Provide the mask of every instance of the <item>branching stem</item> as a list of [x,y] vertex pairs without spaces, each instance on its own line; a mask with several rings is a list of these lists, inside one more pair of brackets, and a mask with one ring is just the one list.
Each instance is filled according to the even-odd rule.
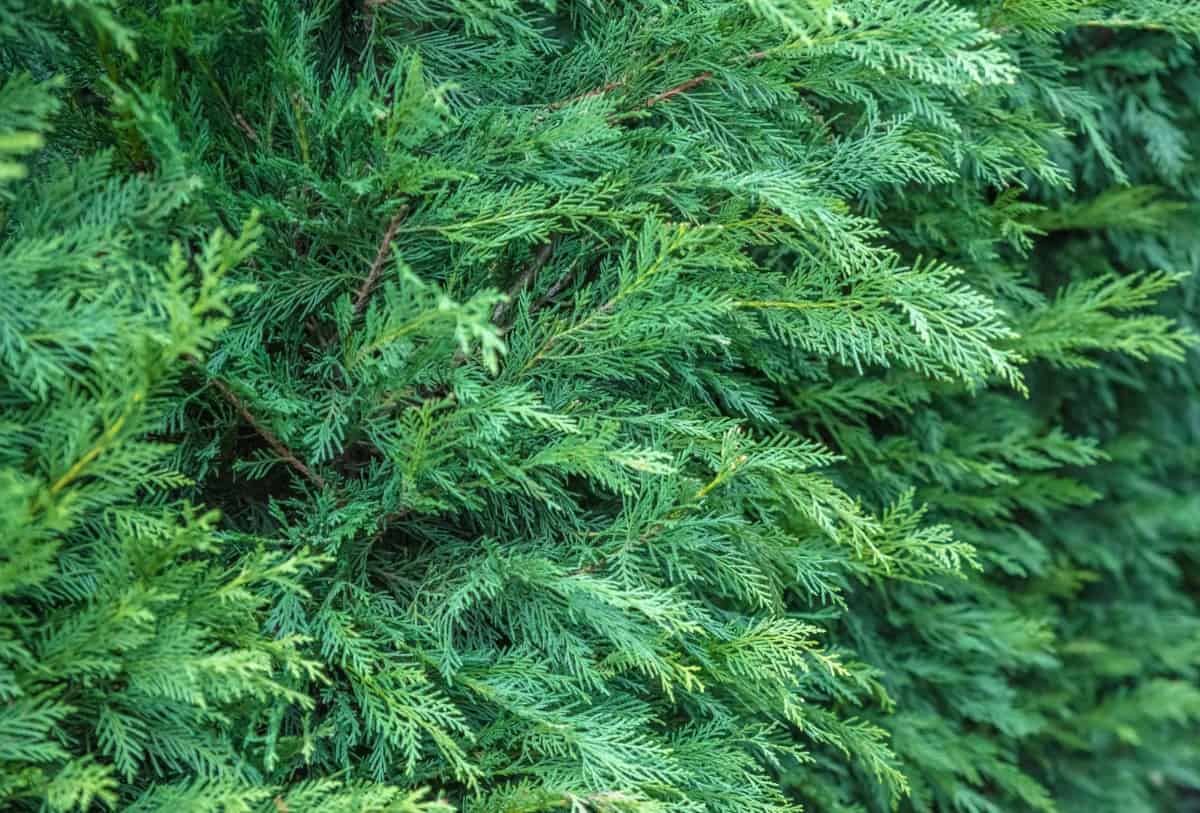
[[355,315],[360,315],[365,308],[385,266],[392,242],[400,225],[410,209],[406,203],[395,216],[391,219],[382,239],[368,274],[361,285],[355,297],[353,306]]
[[242,419],[254,429],[268,444],[276,454],[321,490],[325,488],[325,480],[305,463],[267,427],[255,417],[240,397],[224,382],[214,377],[211,382],[240,415]]
[[549,241],[540,246],[534,258],[519,276],[507,292],[506,299],[495,306],[492,316],[492,322],[499,327],[503,327],[507,316],[517,298],[529,286],[549,260],[553,250],[553,242]]

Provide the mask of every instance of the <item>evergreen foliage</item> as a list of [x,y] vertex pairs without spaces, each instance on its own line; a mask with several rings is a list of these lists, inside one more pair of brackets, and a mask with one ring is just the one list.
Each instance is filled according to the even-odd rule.
[[1200,587],[1193,576],[1200,528],[1200,363],[1194,351],[1200,203],[1200,7],[1192,0],[135,0],[3,0],[0,4],[0,717],[0,806],[17,810],[693,813],[776,811],[1179,811],[1200,808]]

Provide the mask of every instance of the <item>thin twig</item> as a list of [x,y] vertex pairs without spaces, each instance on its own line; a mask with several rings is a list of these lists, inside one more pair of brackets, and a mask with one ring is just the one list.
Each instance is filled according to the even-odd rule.
[[[209,379],[239,414],[243,421],[251,426],[268,444],[276,454],[317,487],[324,490],[326,486],[326,480],[314,471],[303,461],[273,432],[261,423],[249,409],[243,400],[222,380],[216,377]],[[411,509],[406,507],[382,516],[378,522],[376,530],[371,540],[372,544],[379,541],[394,522],[407,518],[411,513]],[[338,500],[338,505],[343,506],[348,502],[348,498],[344,493]],[[188,358],[193,365],[200,367],[199,362],[193,358]],[[372,451],[381,454],[378,449],[372,446]]]
[[507,292],[506,299],[495,306],[492,316],[492,322],[499,327],[503,327],[505,319],[519,295],[529,286],[539,272],[547,264],[553,249],[553,242],[549,241],[540,246],[534,258],[520,275]]
[[234,120],[237,125],[256,146],[260,144],[258,136],[254,129],[241,113],[234,113]]
[[561,292],[573,282],[576,274],[577,266],[573,264],[570,269],[557,280],[553,284],[547,292],[529,307],[531,316],[555,300]]
[[265,440],[275,453],[320,489],[324,489],[326,484],[323,478],[312,470],[301,460],[268,428],[257,419],[237,394],[224,382],[217,378],[212,378],[211,382],[249,425]]
[[353,307],[355,316],[360,315],[365,308],[369,298],[381,275],[393,240],[400,225],[408,213],[409,208],[406,203],[391,220],[380,243],[376,256],[366,277],[356,294]]
[[[705,71],[661,93],[648,97],[643,106],[648,108],[691,90],[705,83],[714,77],[713,71]],[[752,64],[766,59],[771,53],[766,50],[760,50],[748,54],[743,58],[743,62]]]
[[622,79],[610,82],[605,85],[563,100],[558,101],[547,105],[547,109],[552,111],[560,109],[576,102],[602,95],[626,85],[626,79]]
[[[629,82],[629,76],[627,75],[617,80],[612,81],[602,86],[574,96],[547,105],[546,109],[552,111],[560,109],[576,102],[602,95],[623,87]],[[668,54],[664,53],[657,57],[640,70],[644,71],[659,66],[666,61]]]
[[1088,20],[1075,24],[1079,27],[1119,29],[1138,29],[1150,31],[1166,31],[1168,27],[1161,23],[1145,18],[1108,18],[1104,19]]
[[[649,528],[638,537],[638,544],[644,544],[666,530],[668,523],[682,517],[685,511],[701,503],[705,497],[731,476],[748,461],[748,455],[742,454],[733,461],[721,468],[714,477],[695,493],[689,501],[668,513],[665,518]],[[587,565],[582,566],[570,572],[569,576],[578,576],[592,573],[605,567],[608,563],[608,557],[602,556],[597,560]]]
[[675,96],[686,92],[706,82],[713,77],[713,73],[708,70],[698,75],[663,92],[650,97],[645,101],[643,106],[648,108],[660,103],[668,100]]

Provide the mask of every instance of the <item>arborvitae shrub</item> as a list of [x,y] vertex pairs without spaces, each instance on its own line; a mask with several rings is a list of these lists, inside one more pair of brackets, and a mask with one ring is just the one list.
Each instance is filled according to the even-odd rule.
[[1200,808],[1200,612],[1195,572],[1200,516],[1200,366],[1190,348],[1196,316],[1200,8],[1194,1],[1034,0],[4,0],[0,19],[0,807],[23,810],[699,813],[773,811],[1177,811]]

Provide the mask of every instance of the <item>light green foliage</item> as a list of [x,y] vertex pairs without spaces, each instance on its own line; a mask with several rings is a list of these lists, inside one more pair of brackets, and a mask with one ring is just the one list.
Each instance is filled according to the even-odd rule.
[[869,0],[365,0],[8,1],[0,10],[0,180],[0,528],[0,803],[22,810],[686,813],[812,811],[1182,810],[1196,786],[1200,620],[1187,567],[1195,555],[1194,236],[1181,226],[1195,212],[1196,14],[1192,2]]

